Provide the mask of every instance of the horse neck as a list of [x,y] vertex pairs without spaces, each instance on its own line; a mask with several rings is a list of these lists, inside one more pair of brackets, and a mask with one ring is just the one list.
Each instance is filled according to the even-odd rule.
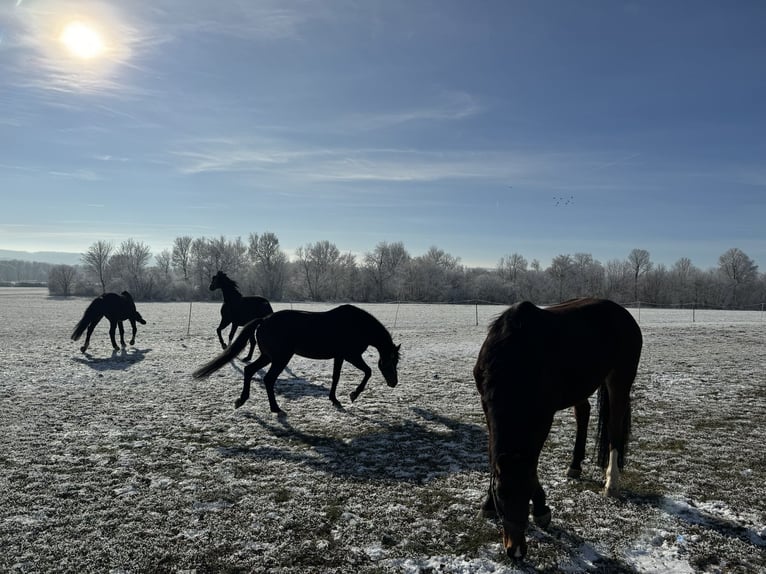
[[370,331],[370,345],[376,348],[381,355],[390,352],[394,346],[393,340],[390,334],[384,326],[375,319],[373,317],[373,322]]
[[239,300],[243,297],[242,296],[238,289],[232,285],[226,285],[221,287],[221,289],[223,296],[225,302],[231,302]]

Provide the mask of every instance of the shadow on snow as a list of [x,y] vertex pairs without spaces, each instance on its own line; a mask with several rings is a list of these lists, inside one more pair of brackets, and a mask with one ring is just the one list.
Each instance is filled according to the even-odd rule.
[[81,356],[73,357],[73,361],[87,366],[97,371],[125,370],[145,359],[146,354],[152,351],[152,349],[146,349],[142,350],[134,348],[130,349],[123,348],[118,350],[113,350],[109,357],[95,357],[86,352]]
[[[224,457],[247,457],[263,461],[287,461],[305,465],[319,471],[341,476],[369,480],[388,480],[424,483],[436,478],[467,471],[484,471],[486,467],[486,431],[483,426],[459,422],[421,408],[412,408],[416,417],[394,424],[376,422],[382,429],[350,438],[306,433],[292,426],[287,417],[280,417],[275,424],[273,418],[266,419],[256,415],[251,416],[269,435],[277,438],[284,446],[267,445],[250,448],[238,447],[220,447],[217,452]],[[367,419],[364,415],[351,411],[343,411],[350,418]],[[439,425],[442,428],[429,428],[428,423]],[[345,422],[353,429],[353,421]],[[326,398],[326,389],[322,393]]]

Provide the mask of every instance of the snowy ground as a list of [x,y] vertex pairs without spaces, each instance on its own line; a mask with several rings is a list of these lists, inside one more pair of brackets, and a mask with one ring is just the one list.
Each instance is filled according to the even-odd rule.
[[[235,411],[232,405],[240,390],[242,362],[225,368],[203,382],[191,379],[190,372],[219,351],[214,331],[219,305],[194,303],[189,324],[189,304],[139,303],[137,307],[149,324],[140,327],[135,348],[112,354],[105,323],[98,326],[86,357],[68,337],[89,301],[49,299],[44,291],[5,288],[0,297],[0,571],[21,572],[466,572],[749,572],[766,570],[766,449],[766,323],[760,313],[697,312],[694,324],[690,312],[641,310],[644,352],[634,391],[634,433],[620,500],[601,496],[602,471],[588,464],[581,482],[564,478],[574,434],[572,413],[559,413],[542,458],[540,472],[554,516],[547,532],[530,526],[528,560],[516,565],[502,555],[498,525],[476,517],[487,483],[485,425],[470,372],[489,323],[503,308],[429,305],[364,305],[390,329],[403,351],[398,388],[388,389],[377,371],[354,406],[347,397],[361,376],[346,365],[338,391],[345,408],[336,410],[327,399],[331,363],[294,359],[276,385],[285,419],[270,414],[262,386],[256,384],[248,404]],[[295,304],[296,308],[326,309],[330,306]]]

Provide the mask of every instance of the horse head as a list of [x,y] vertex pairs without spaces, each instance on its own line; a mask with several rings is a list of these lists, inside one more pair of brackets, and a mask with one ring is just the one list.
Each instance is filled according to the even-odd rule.
[[527,554],[527,545],[525,537],[525,531],[528,523],[529,509],[529,502],[532,498],[537,484],[536,473],[536,463],[533,458],[529,458],[520,453],[509,454],[503,453],[497,457],[492,472],[490,487],[490,492],[497,516],[501,519],[503,527],[503,544],[509,558],[516,559],[522,559]]
[[210,292],[222,287],[221,284],[222,279],[226,276],[224,272],[219,270],[212,278],[209,288]]
[[381,351],[378,366],[386,381],[389,387],[395,387],[398,382],[397,366],[399,361],[401,345],[393,345],[389,351]]

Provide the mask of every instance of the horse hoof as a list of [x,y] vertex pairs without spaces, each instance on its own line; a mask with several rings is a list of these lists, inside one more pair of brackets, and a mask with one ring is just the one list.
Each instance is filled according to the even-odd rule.
[[618,497],[619,495],[619,490],[618,488],[610,487],[605,487],[603,492],[604,496],[609,497]]
[[241,399],[237,399],[234,404],[235,405],[235,409],[240,408],[244,403],[245,402]]
[[566,476],[570,478],[574,478],[576,479],[580,478],[582,474],[582,470],[579,468],[570,467],[567,472]]
[[350,393],[350,398],[353,404],[360,394],[354,391]]
[[551,509],[546,505],[542,514],[538,515],[533,515],[533,520],[537,526],[543,529],[547,528],[550,524],[552,516]]

